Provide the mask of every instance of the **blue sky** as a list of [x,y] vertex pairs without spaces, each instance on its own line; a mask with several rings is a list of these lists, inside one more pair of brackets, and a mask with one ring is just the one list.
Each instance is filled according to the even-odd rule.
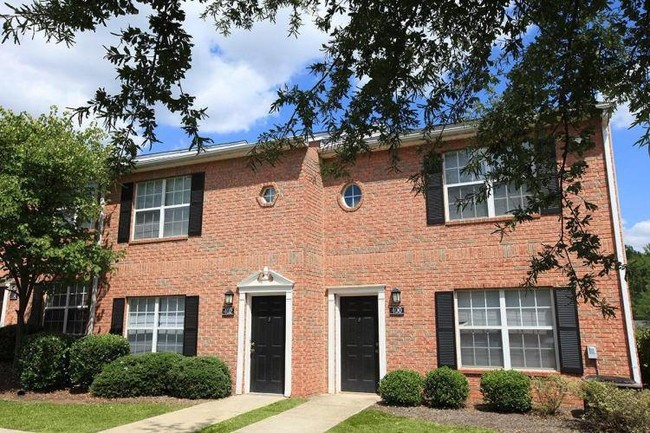
[[[320,47],[327,39],[310,23],[305,23],[299,38],[287,37],[288,14],[279,14],[276,25],[266,23],[255,25],[251,32],[235,31],[228,39],[218,35],[211,24],[199,19],[201,5],[188,1],[186,8],[188,18],[187,27],[194,39],[193,66],[184,85],[185,90],[197,95],[197,105],[209,107],[210,118],[202,124],[202,131],[217,143],[243,140],[255,141],[260,133],[279,119],[269,115],[268,109],[275,96],[276,89],[285,83],[305,81],[305,66],[320,56]],[[115,74],[111,66],[103,57],[102,47],[114,43],[110,32],[125,26],[126,21],[116,20],[109,28],[78,36],[75,45],[71,50],[64,46],[47,44],[39,37],[24,40],[20,46],[4,44],[0,52],[2,75],[0,82],[0,105],[15,111],[26,111],[36,115],[48,111],[52,104],[63,108],[84,105],[98,86],[106,86],[109,91],[116,88]],[[645,189],[650,171],[650,157],[647,150],[632,146],[641,134],[640,129],[627,130],[632,118],[624,108],[616,113],[612,121],[616,165],[626,243],[639,249],[650,242],[650,203]],[[158,114],[160,138],[165,144],[154,147],[154,151],[187,148],[188,140],[180,131],[177,117],[161,109]],[[146,16],[142,14],[128,22],[137,25],[145,24]],[[0,14],[7,7],[0,4]]]

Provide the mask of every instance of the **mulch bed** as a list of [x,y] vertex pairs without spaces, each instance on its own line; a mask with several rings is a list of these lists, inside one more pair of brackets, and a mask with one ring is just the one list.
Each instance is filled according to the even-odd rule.
[[502,414],[484,411],[472,407],[456,410],[446,410],[434,409],[422,406],[418,407],[396,407],[388,406],[378,403],[374,408],[396,415],[426,420],[445,425],[468,426],[490,428],[505,433],[571,433],[580,432],[580,422],[566,413],[551,417],[544,417],[534,414]]
[[197,400],[181,399],[165,396],[110,399],[96,397],[87,392],[80,392],[72,390],[60,390],[48,392],[26,392],[24,396],[18,396],[19,387],[16,381],[11,363],[0,363],[0,400],[27,401],[33,401],[63,404],[95,404],[118,403],[148,403],[169,404],[190,406],[206,402],[211,400]]

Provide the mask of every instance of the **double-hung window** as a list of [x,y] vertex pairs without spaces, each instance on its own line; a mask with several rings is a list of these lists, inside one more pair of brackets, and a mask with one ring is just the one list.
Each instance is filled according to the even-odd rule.
[[184,320],[185,316],[185,298],[181,295],[171,297],[154,297],[128,298],[127,338],[131,346],[131,353],[170,352],[183,353]]
[[135,205],[135,223],[133,229],[133,240],[181,236],[187,236],[189,220],[191,187],[191,176],[181,176],[172,178],[153,180],[142,182],[136,184]]
[[547,289],[523,290],[500,290],[456,291],[458,331],[457,337],[462,367],[540,369],[557,370],[557,356],[552,292]]
[[464,172],[472,155],[469,149],[457,150],[444,153],[444,173],[447,220],[454,220],[497,216],[510,214],[514,209],[526,207],[529,194],[524,186],[517,188],[513,185],[497,184],[493,185],[492,189],[486,200],[481,201],[477,200],[477,195],[485,181],[485,174],[490,169],[486,163],[482,163],[477,173]]
[[43,323],[44,328],[49,331],[58,332],[74,335],[84,335],[88,319],[88,288],[89,284],[79,282],[67,285],[55,283],[48,293],[44,310]]

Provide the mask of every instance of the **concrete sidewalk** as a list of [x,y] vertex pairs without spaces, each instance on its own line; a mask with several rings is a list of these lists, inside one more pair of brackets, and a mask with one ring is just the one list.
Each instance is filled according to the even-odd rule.
[[323,433],[353,415],[372,405],[380,400],[379,396],[372,394],[340,393],[342,394],[326,394],[313,397],[308,402],[289,410],[238,430],[237,433]]
[[281,395],[244,394],[205,403],[132,423],[105,430],[103,433],[138,433],[171,432],[186,433],[194,432],[206,426],[223,421],[241,414],[270,404],[283,399]]

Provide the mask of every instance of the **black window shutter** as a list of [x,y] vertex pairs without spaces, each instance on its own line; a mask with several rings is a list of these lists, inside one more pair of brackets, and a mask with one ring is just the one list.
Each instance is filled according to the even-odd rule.
[[187,296],[185,300],[184,335],[183,344],[183,355],[188,356],[196,356],[197,352],[198,330],[199,296]]
[[202,220],[204,195],[205,173],[201,172],[192,174],[191,185],[191,193],[189,217],[188,236],[200,236],[202,231]]
[[112,314],[111,321],[110,334],[123,335],[124,309],[125,311],[125,298],[114,298],[113,301]]
[[453,292],[435,292],[436,327],[437,353],[438,367],[447,366],[454,369],[457,369],[455,330],[455,318]]
[[131,219],[134,183],[130,182],[122,185],[121,191],[120,208],[118,230],[118,236],[117,243],[127,243],[130,237]]
[[554,203],[544,208],[540,209],[540,214],[545,215],[559,214],[561,211],[561,204],[557,166],[557,156],[555,144],[542,143],[538,147],[538,152],[541,152],[543,161],[549,160],[553,162],[549,166],[550,171],[549,174],[549,181],[547,188],[550,193],[556,196],[556,199]]
[[433,165],[432,169],[426,174],[427,178],[425,195],[427,219],[427,225],[439,225],[445,223],[445,216],[443,182],[442,158],[439,158]]
[[555,289],[555,307],[556,315],[560,365],[560,372],[565,373],[583,375],[582,352],[580,338],[577,306],[573,291],[567,288]]

